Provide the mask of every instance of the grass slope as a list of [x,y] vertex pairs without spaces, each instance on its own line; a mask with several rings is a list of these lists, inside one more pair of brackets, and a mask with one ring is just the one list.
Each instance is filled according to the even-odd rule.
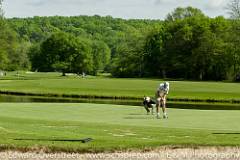
[[[0,91],[6,91],[42,94],[55,94],[60,96],[65,95],[83,95],[116,97],[131,97],[140,98],[144,96],[144,95],[153,96],[155,91],[159,84],[163,80],[149,79],[126,79],[104,78],[100,78],[92,77],[83,79],[75,76],[61,77],[56,73],[25,73],[19,78],[10,75],[4,79],[0,80]],[[189,100],[187,99],[216,100],[232,100],[232,99],[240,101],[240,87],[239,83],[208,82],[200,82],[178,81],[170,81],[170,91],[169,98],[177,99],[179,98]]]
[[[196,110],[168,109],[170,118],[168,120],[158,119],[151,115],[146,115],[142,107],[134,106],[126,106],[99,104],[61,104],[57,103],[53,104],[41,103],[0,103],[0,138],[1,149],[12,149],[27,150],[37,148],[44,148],[49,151],[90,152],[110,151],[117,150],[139,149],[154,148],[163,145],[240,145],[240,111]],[[94,141],[87,143],[82,143],[77,140],[88,137],[92,137]]]

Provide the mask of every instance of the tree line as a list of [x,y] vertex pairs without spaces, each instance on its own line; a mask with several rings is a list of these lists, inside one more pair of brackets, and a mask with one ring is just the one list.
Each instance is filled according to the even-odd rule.
[[85,16],[63,17],[59,16],[49,17],[17,18],[5,19],[1,13],[0,26],[0,42],[0,70],[9,70],[30,69],[34,71],[41,71],[45,72],[54,71],[60,71],[64,74],[70,72],[79,74],[83,72],[88,74],[97,75],[98,72],[109,72],[115,77],[152,77],[182,79],[195,80],[236,80],[240,79],[240,25],[239,14],[232,8],[237,0],[233,0],[228,6],[232,18],[227,19],[221,16],[214,18],[210,18],[202,13],[202,11],[196,8],[190,7],[183,8],[179,7],[167,15],[165,21],[155,20],[126,20],[117,18],[96,16]]
[[0,0],[0,70],[16,70],[22,68],[27,68],[27,67],[29,64],[29,62],[26,54],[21,54],[25,51],[23,50],[27,50],[26,45],[22,45],[27,42],[25,42],[20,39],[22,38],[18,38],[18,34],[9,26],[9,24],[4,17],[4,14],[2,8],[2,0]]

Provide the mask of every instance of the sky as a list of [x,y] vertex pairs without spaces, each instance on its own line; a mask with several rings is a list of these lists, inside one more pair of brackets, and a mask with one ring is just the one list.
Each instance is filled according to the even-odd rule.
[[165,19],[167,14],[173,11],[175,8],[180,7],[192,6],[201,9],[203,13],[211,17],[215,17],[221,15],[227,17],[226,5],[229,0],[4,0],[3,4],[3,8],[5,13],[5,17],[11,18],[12,17],[22,17],[45,16],[53,16],[57,15],[61,16],[94,15],[107,16],[109,15],[116,18],[133,19]]

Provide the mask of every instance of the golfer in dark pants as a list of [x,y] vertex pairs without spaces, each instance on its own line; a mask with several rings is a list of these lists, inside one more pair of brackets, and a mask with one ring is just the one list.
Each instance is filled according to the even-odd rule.
[[144,97],[143,104],[145,109],[146,109],[148,115],[150,112],[150,108],[151,110],[152,115],[153,113],[154,106],[156,103],[149,97]]

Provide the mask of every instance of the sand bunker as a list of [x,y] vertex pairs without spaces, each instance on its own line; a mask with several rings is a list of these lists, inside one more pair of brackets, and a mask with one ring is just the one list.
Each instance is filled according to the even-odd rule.
[[75,153],[55,153],[33,152],[29,152],[23,153],[15,151],[10,151],[0,152],[0,159],[3,160],[43,160],[41,159],[48,160],[52,159],[57,160],[113,160],[124,160],[128,159],[135,160],[155,160],[159,159],[164,160],[217,160],[240,160],[240,147],[201,147],[196,149],[192,148],[173,148],[161,147],[161,148],[146,152],[140,152],[134,151],[128,152],[106,153],[96,153],[98,154],[88,153],[83,154]]

